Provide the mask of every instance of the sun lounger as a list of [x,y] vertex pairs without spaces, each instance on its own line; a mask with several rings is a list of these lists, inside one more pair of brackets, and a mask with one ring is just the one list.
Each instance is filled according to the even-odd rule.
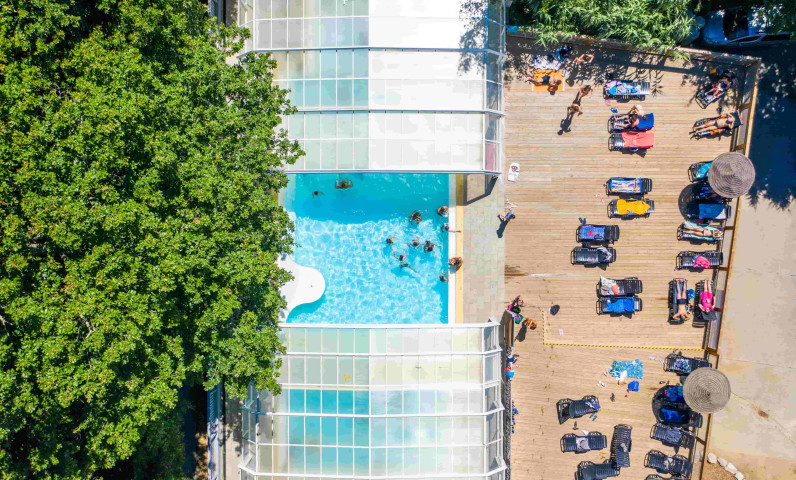
[[596,225],[588,224],[579,226],[576,235],[577,242],[613,243],[615,241],[619,239],[620,232],[618,225]]
[[690,315],[692,311],[692,307],[690,301],[687,297],[687,291],[688,289],[687,280],[683,278],[676,278],[669,283],[669,321],[673,323],[682,323],[686,320],[676,319],[674,317],[678,310],[677,295],[678,292],[682,292],[685,296],[684,304],[686,309],[686,313]]
[[656,450],[652,450],[646,455],[645,462],[645,467],[655,469],[660,473],[668,473],[682,475],[688,477],[692,471],[692,464],[686,457],[679,455],[670,456]]
[[[691,135],[695,138],[704,138],[719,135],[730,133],[743,124],[743,122],[739,112],[736,111],[729,114],[734,120],[732,128],[714,128],[710,130]],[[710,122],[726,116],[721,116],[719,117],[708,118],[697,121],[694,125],[694,127],[698,127],[708,122]]]
[[588,461],[584,461],[579,464],[576,476],[576,480],[602,480],[611,477],[619,476],[620,469],[614,466],[610,461],[598,464]]
[[724,237],[702,236],[691,233],[687,233],[685,230],[686,227],[697,228],[703,228],[709,231],[722,232],[724,231],[722,227],[705,224],[699,224],[692,222],[683,222],[678,229],[677,236],[678,240],[686,240],[694,242],[717,242]]
[[597,314],[617,314],[638,312],[642,311],[642,300],[637,297],[602,297],[597,300]]
[[655,474],[651,474],[646,477],[645,476],[645,480],[687,480],[687,478],[682,476],[676,475],[672,475],[668,478],[660,476],[661,475]]
[[707,173],[713,161],[707,161],[705,162],[698,162],[691,165],[688,170],[689,178],[692,183],[699,180],[703,180],[707,178]]
[[674,426],[666,425],[661,423],[657,423],[652,427],[651,436],[652,439],[660,441],[666,445],[688,448],[692,448],[694,441],[694,436],[690,433]]
[[700,358],[688,357],[683,356],[681,352],[669,354],[665,359],[664,370],[667,372],[673,372],[681,376],[686,376],[694,370],[705,367],[712,367],[712,364],[706,360]]
[[612,115],[608,121],[608,131],[609,133],[629,131],[644,131],[652,129],[654,126],[654,114],[650,113],[641,117],[640,116],[638,126],[630,128],[622,126],[618,121],[618,118],[626,115]]
[[622,279],[609,279],[601,276],[601,280],[597,283],[597,295],[609,297],[616,296],[630,296],[642,293],[643,289],[642,282],[636,277],[629,277]]
[[[723,253],[718,251],[708,251],[702,252],[684,251],[679,253],[676,259],[676,269],[709,268],[716,268],[720,267],[723,261]],[[700,267],[695,263],[696,259],[701,256],[708,260],[709,266],[705,267]]]
[[613,80],[606,83],[604,89],[604,98],[608,99],[627,100],[644,100],[646,96],[650,94],[650,82],[639,82],[627,80]]
[[695,185],[695,194],[692,199],[697,202],[708,203],[729,203],[731,199],[722,197],[715,193],[707,180]]
[[[612,200],[608,205],[608,216],[611,218],[626,218],[624,219],[646,217],[655,212],[654,201],[645,199],[643,200],[630,200],[625,202],[645,202],[649,207],[643,215],[639,215],[633,212],[628,208],[626,209],[625,213],[621,214],[620,215],[618,207],[620,201],[624,201],[624,199],[619,200]],[[628,207],[631,206],[626,203]]]
[[613,263],[616,259],[616,251],[611,247],[575,247],[572,252],[571,257],[571,263],[574,265],[597,265]]
[[693,411],[684,403],[669,403],[663,402],[655,412],[657,421],[662,424],[674,426],[682,428],[698,428],[702,426],[702,415]]
[[580,400],[573,400],[566,398],[560,400],[556,403],[559,422],[561,425],[567,420],[571,418],[579,418],[588,414],[595,413],[600,410],[599,402],[596,396],[590,395],[584,397]]
[[644,131],[642,132],[630,132],[614,133],[610,135],[608,142],[609,151],[613,151],[627,149],[634,151],[641,149],[653,148],[655,141],[655,136],[653,131]]
[[611,177],[605,185],[606,187],[606,194],[625,195],[644,195],[652,191],[652,180],[648,178]]
[[692,202],[688,207],[686,216],[690,219],[720,221],[725,220],[731,215],[731,207],[722,203],[710,202]]
[[607,445],[607,437],[599,432],[589,432],[589,435],[577,435],[573,433],[565,434],[561,439],[561,451],[565,453],[567,452],[584,453],[588,451],[604,449]]
[[611,462],[617,467],[622,468],[626,468],[630,467],[630,453],[632,446],[631,434],[632,428],[628,425],[621,424],[615,426],[611,444]]
[[[708,312],[706,312],[699,307],[701,304],[701,296],[704,291],[705,293],[705,284],[706,280],[698,281],[695,287],[695,295],[694,320],[703,323],[717,320],[718,316],[715,309]],[[712,289],[715,301],[715,287]]]
[[662,388],[655,393],[654,399],[666,403],[684,403],[685,399],[684,398],[682,385],[671,385]]

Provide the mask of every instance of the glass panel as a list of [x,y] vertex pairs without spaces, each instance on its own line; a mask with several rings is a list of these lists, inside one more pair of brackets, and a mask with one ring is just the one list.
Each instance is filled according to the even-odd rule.
[[355,2],[359,0],[352,1],[348,0],[337,0],[337,16],[352,16],[352,3],[357,3]]
[[355,446],[368,446],[369,442],[369,418],[358,418],[354,418],[354,442]]
[[354,397],[353,392],[349,391],[338,391],[338,405],[339,413],[344,414],[350,414],[354,413]]
[[334,417],[322,417],[322,445],[337,445],[337,419]]
[[[306,344],[305,328],[289,328],[290,340],[288,350],[290,352],[304,352]],[[291,120],[290,126],[292,131],[295,128],[301,130],[301,136],[297,136],[297,138],[302,138],[304,129],[303,126],[303,115],[295,115]]]
[[414,390],[408,390],[404,391],[403,398],[403,412],[406,414],[417,414],[419,410],[419,393]]
[[352,44],[355,46],[367,46],[369,37],[369,23],[367,18],[353,18],[353,35]]
[[304,417],[296,416],[289,418],[289,424],[290,428],[289,433],[289,443],[294,444],[304,444]]
[[371,437],[370,441],[372,446],[386,446],[386,426],[387,422],[385,418],[371,418]]
[[336,20],[333,18],[325,18],[321,20],[321,46],[326,47],[332,47],[336,46]]
[[403,445],[415,445],[417,442],[417,437],[418,423],[416,417],[405,417],[404,420]]
[[337,105],[340,107],[353,106],[353,82],[350,80],[337,80]]
[[275,18],[283,18],[287,17],[288,10],[287,7],[287,0],[272,0],[272,16]]
[[333,390],[322,390],[322,413],[329,414],[333,414],[337,413],[337,392]]
[[338,357],[339,365],[339,376],[337,379],[337,383],[342,384],[349,384],[349,385],[354,383],[353,376],[354,376],[353,359],[350,357]]
[[435,413],[435,391],[431,390],[424,390],[419,392],[419,412],[422,414],[430,414]]
[[[323,341],[323,353],[337,353],[337,329],[331,328],[322,329],[323,333],[322,335]],[[332,125],[334,125],[334,114],[330,115],[324,114],[322,116],[322,134],[324,129],[324,121],[327,117],[331,117]],[[332,130],[333,132],[334,128],[333,126]]]
[[306,444],[311,445],[320,445],[321,441],[321,417],[305,417],[305,440]]
[[[339,329],[339,353],[354,353],[354,329]],[[348,115],[342,113],[338,115],[337,124],[338,122],[338,132],[340,129],[341,117],[344,118],[348,117]]]
[[387,414],[402,414],[402,391],[386,391],[387,399]]
[[357,385],[368,385],[368,375],[369,365],[368,358],[356,358],[355,360],[354,383]]
[[359,415],[367,415],[369,412],[369,391],[357,391],[354,396],[355,398],[355,413]]
[[321,80],[321,107],[332,107],[336,106],[336,82],[333,80]]
[[371,414],[376,415],[382,415],[386,413],[386,403],[387,395],[385,391],[379,390],[375,390],[370,392],[371,408]]
[[321,8],[321,16],[335,16],[336,12],[336,0],[320,0]]
[[386,380],[386,359],[383,357],[371,357],[370,362],[370,380],[372,384],[377,385],[384,385]]
[[367,78],[368,74],[368,50],[353,50],[354,76],[356,78]]
[[325,474],[337,474],[337,452],[336,448],[324,447],[326,448],[322,448],[322,472]]
[[324,357],[322,360],[323,379],[323,384],[330,385],[337,384],[338,373],[337,370],[337,359],[334,357]]
[[371,472],[373,476],[382,476],[386,475],[386,449],[382,448],[371,449]]
[[[337,18],[337,39],[336,44],[339,46],[350,46],[352,43],[352,18]],[[356,20],[360,21],[363,19],[358,19]]]
[[254,17],[259,19],[271,17],[271,0],[258,0],[255,2]]
[[[310,352],[320,353],[322,351],[321,344],[321,338],[322,334],[321,329],[315,328],[308,328],[307,331],[307,351]],[[313,138],[318,138],[316,137],[310,137]],[[309,121],[308,126],[309,128]]]
[[364,140],[360,141],[354,141],[354,167],[358,169],[367,169],[369,164],[368,146],[368,142]]
[[[304,473],[304,462],[305,458],[304,453],[305,448],[302,447],[293,446],[289,448],[289,454],[283,456],[284,459],[280,466],[276,471],[287,473],[288,463],[290,468],[290,473]],[[282,456],[278,453],[287,451],[289,447],[276,447],[274,450],[277,455],[277,460]]]
[[270,472],[272,468],[272,447],[269,445],[261,445],[257,448],[259,448],[258,469],[260,471]]
[[287,22],[288,33],[287,44],[289,48],[298,48],[303,47],[303,27],[301,19],[292,19]]
[[321,168],[326,169],[336,169],[336,142],[332,141],[325,141],[320,144],[321,152]]
[[358,107],[368,107],[368,80],[353,80],[353,106]]
[[306,361],[307,370],[306,381],[307,384],[316,385],[321,384],[321,362],[320,357],[314,356],[316,357],[308,357]]
[[267,50],[271,48],[271,22],[267,20],[256,22],[255,48],[262,50]]
[[[370,342],[370,330],[366,329],[357,329],[355,334],[356,348],[356,353],[370,353],[370,348],[369,346]],[[379,353],[378,351],[373,353]]]
[[321,458],[320,453],[321,449],[318,447],[306,447],[306,457],[305,461],[306,465],[306,474],[320,474],[321,468]]
[[272,48],[287,48],[287,20],[274,20],[271,22],[272,36]]
[[290,357],[290,363],[289,367],[290,377],[290,383],[304,383],[304,357]]
[[403,463],[402,448],[391,448],[387,450],[387,473],[390,475],[401,475],[403,471],[402,468]]
[[338,444],[340,445],[349,446],[353,445],[353,419],[350,417],[338,417]]
[[279,443],[284,444],[288,443],[288,435],[289,431],[288,424],[288,417],[282,416],[273,416],[274,443]]
[[386,331],[387,339],[387,353],[403,353],[402,333],[400,329],[391,329]]
[[390,446],[401,446],[403,442],[402,436],[403,434],[403,420],[400,418],[387,418],[387,431],[386,429],[387,445]]
[[402,382],[402,361],[400,357],[386,357],[387,369],[387,385],[400,385]]
[[436,419],[433,417],[420,417],[418,420],[417,443],[421,445],[434,445],[436,434]]
[[332,50],[325,50],[320,53],[321,65],[321,78],[325,79],[334,78],[336,77],[336,69],[337,63],[336,56],[336,52]]
[[304,390],[291,389],[289,390],[283,390],[283,396],[289,393],[290,399],[289,411],[292,413],[304,413]]
[[321,413],[321,390],[306,390],[305,394],[306,398],[305,404],[306,412],[309,413]]
[[404,468],[405,474],[410,475],[415,475],[418,473],[419,469],[418,463],[419,459],[419,448],[404,448]]
[[365,476],[369,474],[369,454],[368,449],[360,448],[354,448],[354,454],[355,474],[358,475]]
[[320,82],[316,80],[309,80],[304,82],[304,107],[316,107],[320,106]]
[[338,464],[339,474],[347,474],[349,475],[353,473],[353,449],[349,448],[338,448]]
[[436,405],[436,413],[445,413],[450,411],[451,407],[451,396],[450,392],[446,391],[438,391],[436,396],[437,398]]
[[352,3],[353,9],[352,14],[356,16],[368,15],[369,11],[369,0],[357,0]]

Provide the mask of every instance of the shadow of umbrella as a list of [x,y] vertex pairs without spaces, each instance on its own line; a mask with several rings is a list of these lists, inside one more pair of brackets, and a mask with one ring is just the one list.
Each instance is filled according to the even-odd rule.
[[694,183],[686,186],[681,192],[678,199],[678,206],[680,212],[685,219],[689,218],[689,207],[697,198],[702,187],[702,183]]

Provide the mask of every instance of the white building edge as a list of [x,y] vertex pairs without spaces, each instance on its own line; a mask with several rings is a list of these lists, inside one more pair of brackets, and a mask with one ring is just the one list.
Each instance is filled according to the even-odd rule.
[[[278,398],[252,388],[245,403],[232,409],[219,387],[208,394],[209,474],[211,479],[273,480],[368,479],[501,479],[507,476],[504,449],[504,407],[502,403],[501,338],[499,323],[478,319],[458,319],[470,323],[423,325],[282,324],[286,352],[280,377],[283,392]],[[299,112],[285,119],[288,134],[300,143],[308,155],[287,170],[293,173],[366,172],[502,173],[503,169],[503,65],[505,57],[505,0],[228,0],[226,5],[217,0],[209,2],[210,12],[245,25],[252,33],[243,54],[270,51],[277,62],[275,81],[291,91],[289,97]]]

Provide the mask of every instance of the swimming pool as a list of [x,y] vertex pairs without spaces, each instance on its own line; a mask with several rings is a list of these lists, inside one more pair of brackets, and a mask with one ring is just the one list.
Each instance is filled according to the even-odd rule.
[[[298,306],[290,312],[287,322],[296,323],[388,324],[423,323],[448,323],[448,283],[440,281],[439,274],[448,271],[448,233],[441,229],[447,220],[436,213],[437,208],[449,202],[449,175],[406,174],[294,174],[285,195],[285,208],[295,216],[295,249],[293,258],[297,264],[318,269],[326,281],[326,291],[318,301]],[[408,267],[401,267],[386,241],[387,237],[395,237],[394,250],[406,254]],[[422,242],[429,240],[438,245],[433,253],[425,252],[422,246],[412,247],[406,244],[416,238]],[[344,190],[335,188],[335,181],[343,177],[351,179],[354,187]],[[422,220],[418,225],[408,221],[413,211],[421,212]]]

